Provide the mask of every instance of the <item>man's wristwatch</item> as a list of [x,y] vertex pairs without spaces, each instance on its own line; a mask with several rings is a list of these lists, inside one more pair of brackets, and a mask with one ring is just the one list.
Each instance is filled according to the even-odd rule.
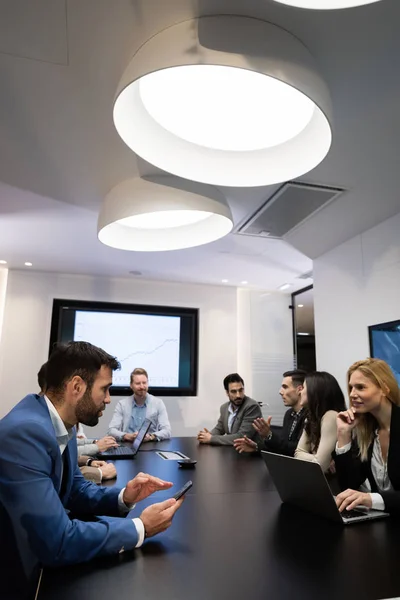
[[96,459],[92,458],[88,458],[87,463],[86,461],[86,466],[91,466],[92,462]]

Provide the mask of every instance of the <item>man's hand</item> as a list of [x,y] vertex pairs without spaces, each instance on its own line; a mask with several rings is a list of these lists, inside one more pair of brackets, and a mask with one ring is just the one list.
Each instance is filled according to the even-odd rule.
[[233,443],[234,447],[238,453],[249,453],[256,452],[257,450],[257,443],[246,436],[242,438],[235,439]]
[[199,432],[197,436],[197,440],[201,443],[206,444],[210,443],[212,435],[211,434],[205,427],[204,429]]
[[92,460],[91,464],[89,465],[95,467],[100,468],[108,464],[106,461],[100,460]]
[[155,434],[146,434],[146,435],[143,441],[146,442],[148,442],[155,441],[156,437]]
[[346,509],[351,510],[358,506],[363,506],[368,508],[372,508],[372,501],[371,494],[358,491],[350,489],[348,489],[336,496],[336,503],[339,510],[341,512]]
[[[116,469],[114,465],[110,463],[104,463],[103,465],[99,467],[101,471],[102,475],[102,480],[109,480],[113,479],[117,477],[117,473]],[[98,466],[93,464],[92,462],[92,466]],[[102,462],[104,461],[100,461],[98,462]]]
[[146,498],[155,492],[168,489],[172,487],[172,482],[167,482],[153,476],[143,473],[139,473],[136,477],[128,482],[124,491],[123,500],[125,504],[134,504]]
[[262,417],[254,419],[253,424],[252,424],[254,429],[256,430],[260,437],[264,439],[267,438],[270,432],[270,428],[272,417],[270,416],[266,419],[262,418]]
[[174,498],[168,499],[160,503],[153,504],[145,509],[140,516],[144,526],[146,534],[146,537],[151,537],[169,528],[172,522],[172,520],[176,512],[181,506],[184,500],[184,496],[177,501]]
[[113,436],[106,436],[102,438],[95,441],[100,451],[102,452],[110,448],[114,447],[118,447],[118,444]]
[[138,432],[133,432],[135,433],[129,433],[125,434],[122,438],[122,441],[127,442],[133,442],[137,436],[138,434]]

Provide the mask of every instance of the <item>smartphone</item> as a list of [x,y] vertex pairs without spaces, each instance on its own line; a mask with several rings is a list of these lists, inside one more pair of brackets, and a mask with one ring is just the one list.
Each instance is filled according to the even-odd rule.
[[191,480],[189,480],[173,497],[177,500],[178,500],[191,488],[193,484]]

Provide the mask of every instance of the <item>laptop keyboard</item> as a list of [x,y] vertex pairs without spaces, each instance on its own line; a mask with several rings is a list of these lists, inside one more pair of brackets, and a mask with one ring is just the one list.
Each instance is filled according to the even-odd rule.
[[341,513],[343,518],[353,518],[357,517],[359,518],[367,515],[368,513],[367,511],[357,510],[345,510]]
[[132,454],[132,449],[124,446],[120,446],[116,448],[110,448],[102,454],[113,455],[117,455]]

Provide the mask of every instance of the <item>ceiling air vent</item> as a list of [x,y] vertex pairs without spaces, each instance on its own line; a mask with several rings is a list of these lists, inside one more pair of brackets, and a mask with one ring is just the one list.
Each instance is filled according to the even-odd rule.
[[313,271],[311,270],[309,271],[304,273],[298,276],[297,279],[301,279],[305,280],[306,279],[312,279],[313,277]]
[[259,237],[281,238],[335,199],[345,191],[343,189],[295,182],[288,182],[283,185],[259,208],[245,222],[236,229],[235,233]]

